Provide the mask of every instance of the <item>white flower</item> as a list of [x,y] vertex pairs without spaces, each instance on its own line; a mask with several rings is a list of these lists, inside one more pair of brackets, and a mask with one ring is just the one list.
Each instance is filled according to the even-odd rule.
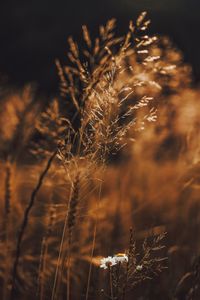
[[106,258],[104,258],[100,260],[100,268],[107,269],[107,268],[117,264],[117,263],[114,257],[109,256]]
[[143,268],[143,266],[141,265],[137,265],[136,268],[137,271],[141,271]]
[[116,254],[114,257],[117,263],[121,263],[128,262],[128,256],[127,255],[123,253],[118,253],[120,254]]
[[123,263],[128,262],[128,257],[127,255],[123,253],[119,253],[114,256],[113,257],[109,256],[105,258],[102,258],[100,261],[100,268],[107,269],[109,267],[111,267],[119,263]]

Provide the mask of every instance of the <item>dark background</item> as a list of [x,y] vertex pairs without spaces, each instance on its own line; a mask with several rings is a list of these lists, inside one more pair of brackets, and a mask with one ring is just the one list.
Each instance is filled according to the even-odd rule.
[[38,87],[47,93],[55,93],[58,89],[58,81],[54,62],[56,58],[64,59],[67,49],[67,36],[72,35],[79,39],[81,34],[81,25],[86,23],[94,34],[100,24],[112,17],[117,18],[119,31],[124,32],[127,28],[129,19],[135,18],[142,11],[147,10],[148,14],[152,21],[151,28],[151,32],[165,34],[169,35],[177,46],[184,52],[185,60],[193,65],[194,79],[197,84],[200,80],[200,16],[200,0],[106,0],[99,1],[93,0],[39,0],[0,0],[0,39],[1,43],[0,50],[0,73],[6,77],[9,83],[19,86],[22,86],[29,82],[37,82]]

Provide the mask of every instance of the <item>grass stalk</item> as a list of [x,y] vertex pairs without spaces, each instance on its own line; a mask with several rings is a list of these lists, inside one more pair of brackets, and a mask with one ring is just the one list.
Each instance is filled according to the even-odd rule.
[[45,178],[57,153],[57,151],[55,151],[50,157],[48,160],[46,165],[43,171],[40,176],[36,186],[32,192],[29,203],[24,213],[24,215],[22,223],[19,232],[17,241],[16,252],[15,258],[13,266],[12,278],[11,285],[12,283],[11,294],[11,298],[9,298],[15,300],[15,283],[17,275],[18,268],[20,256],[21,254],[21,246],[22,242],[28,223],[29,217],[31,210],[34,205],[36,197],[42,185]]
[[6,167],[5,188],[5,201],[4,220],[4,235],[3,239],[5,244],[5,265],[6,265],[4,277],[3,297],[3,300],[6,300],[8,291],[7,288],[9,276],[10,268],[10,262],[9,251],[10,253],[9,244],[9,236],[8,238],[9,232],[10,218],[11,200],[11,175],[12,177],[11,170],[11,164],[8,162],[7,161]]
[[110,294],[111,300],[114,300],[113,283],[112,276],[112,269],[111,268],[113,267],[109,267],[109,274],[110,288]]
[[68,265],[67,274],[67,299],[69,300],[70,296],[70,251],[72,234],[72,230],[75,225],[76,211],[78,202],[79,192],[79,174],[78,172],[74,182],[75,183],[72,183],[70,196],[69,198],[67,210],[63,228],[61,240],[60,244],[58,257],[53,286],[51,300],[54,300],[56,296],[56,291],[58,284],[59,271],[60,271],[62,276],[62,270],[63,262],[65,258],[61,257],[64,255],[63,250],[64,243],[67,229],[68,229],[68,243],[67,260],[68,262],[67,267]]
[[[97,228],[98,219],[98,215],[96,215],[95,223],[94,228],[93,234],[92,247],[90,259],[90,262],[88,276],[86,292],[86,296],[85,300],[88,300],[89,296],[89,292],[91,279],[92,269],[92,260],[94,256],[95,246],[96,242]],[[97,214],[98,212],[98,207],[101,195],[102,187],[102,181],[100,184],[99,191],[97,207]]]

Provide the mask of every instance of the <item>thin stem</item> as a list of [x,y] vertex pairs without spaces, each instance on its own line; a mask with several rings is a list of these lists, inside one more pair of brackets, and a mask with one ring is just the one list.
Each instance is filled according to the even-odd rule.
[[71,244],[69,239],[68,248],[68,255],[67,260],[68,258],[67,269],[67,300],[70,300],[70,258],[71,260],[70,253],[70,248]]
[[[92,260],[94,255],[96,240],[97,230],[97,226],[98,216],[96,216],[94,228],[93,237],[92,245],[91,256],[89,269],[87,285],[86,293],[86,297],[85,300],[88,300],[89,294],[90,283],[91,279],[92,267]],[[99,188],[98,202],[97,205],[98,206],[100,199],[101,195],[102,186],[102,182],[101,181]],[[97,214],[98,212],[98,207],[97,208]]]
[[11,202],[10,204],[11,198],[11,166],[9,162],[7,162],[6,170],[5,187],[5,215],[8,216],[10,212],[10,208]]
[[4,226],[3,231],[4,229],[4,235],[3,240],[5,244],[5,259],[6,265],[4,277],[4,278],[3,299],[6,300],[7,298],[7,293],[8,283],[10,268],[10,258],[8,254],[10,251],[10,246],[8,237],[9,235],[9,228],[10,222],[9,224],[10,215],[10,211],[11,191],[11,166],[9,162],[7,162],[6,169],[5,188],[5,202],[4,221]]
[[129,265],[129,259],[126,266],[125,283],[124,281],[124,283],[122,295],[122,300],[125,300],[126,292],[126,291],[128,280]]
[[[45,274],[47,262],[47,258],[49,245],[49,238],[52,232],[52,228],[54,220],[55,215],[55,209],[53,208],[51,208],[51,210],[48,224],[47,233],[44,242],[44,252],[42,262],[41,268],[42,266],[41,274],[42,272],[41,282],[39,282],[40,286],[39,287],[40,296],[40,300],[43,300],[44,299],[45,285]],[[40,275],[40,272],[39,273]],[[40,280],[40,277],[39,278]]]
[[44,275],[43,270],[44,258],[45,248],[46,240],[46,236],[44,236],[43,240],[42,238],[41,252],[39,262],[39,268],[38,277],[37,288],[36,297],[41,300],[42,300],[41,296],[41,292],[43,284],[44,279],[43,277]]
[[128,280],[130,268],[130,264],[131,254],[133,254],[133,231],[131,227],[130,229],[129,246],[128,257],[128,261],[126,265],[126,270],[124,283],[123,287],[122,296],[122,300],[125,300],[126,295],[126,291],[128,283]]
[[57,153],[57,151],[55,151],[50,157],[47,163],[45,168],[41,174],[40,176],[37,184],[31,195],[29,203],[24,213],[24,215],[22,223],[19,231],[18,240],[17,238],[16,254],[14,264],[13,266],[12,279],[11,299],[15,299],[15,282],[17,274],[19,262],[19,260],[21,253],[21,246],[22,242],[28,223],[29,216],[31,210],[34,205],[36,197],[43,183],[44,179],[48,172],[55,157]]
[[114,300],[113,286],[112,277],[112,271],[110,266],[109,265],[109,270],[110,284],[110,291],[111,299]]
[[[53,287],[52,291],[51,300],[54,300],[55,298],[57,283],[58,279],[59,269],[61,263],[62,257],[63,247],[65,239],[66,232],[68,223],[68,216],[70,204],[71,199],[73,191],[73,187],[72,186],[70,197],[68,203],[67,212],[65,218],[64,225],[62,233],[61,241],[60,243],[59,252],[58,256],[56,269],[55,274]],[[69,252],[69,249],[68,250]]]
[[54,300],[54,298],[56,290],[57,282],[58,278],[59,268],[61,260],[62,251],[64,242],[65,235],[67,227],[67,218],[68,214],[67,213],[63,229],[61,241],[60,245],[58,258],[57,263],[55,274],[53,287],[52,292],[51,300]]
[[87,285],[86,296],[86,300],[88,300],[89,294],[90,283],[92,270],[92,259],[94,255],[95,246],[96,242],[97,227],[97,223],[95,220],[95,223],[93,235],[92,249],[91,252],[91,259],[89,269],[88,278]]

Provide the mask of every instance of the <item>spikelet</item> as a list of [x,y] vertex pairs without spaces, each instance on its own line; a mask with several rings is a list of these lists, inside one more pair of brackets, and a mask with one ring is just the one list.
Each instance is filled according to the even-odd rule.
[[80,185],[79,187],[80,180],[79,176],[80,176],[78,172],[73,183],[72,190],[72,194],[70,199],[69,208],[67,224],[68,226],[68,232],[69,242],[71,242],[72,235],[72,231],[75,225],[76,221],[77,205],[78,205],[79,197],[79,193]]
[[84,40],[86,43],[89,49],[90,48],[92,47],[92,42],[90,36],[90,34],[88,30],[87,26],[83,25],[82,27]]

